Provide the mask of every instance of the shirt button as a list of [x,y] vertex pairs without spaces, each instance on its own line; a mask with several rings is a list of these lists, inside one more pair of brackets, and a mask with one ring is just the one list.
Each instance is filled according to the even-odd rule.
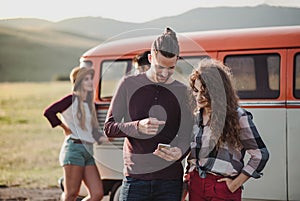
[[158,100],[158,98],[156,97],[153,99]]

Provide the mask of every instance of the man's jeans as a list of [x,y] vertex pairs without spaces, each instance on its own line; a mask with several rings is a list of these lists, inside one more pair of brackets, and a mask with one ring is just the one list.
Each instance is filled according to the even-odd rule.
[[129,177],[124,177],[120,197],[120,201],[179,201],[181,200],[182,188],[182,180],[140,180]]

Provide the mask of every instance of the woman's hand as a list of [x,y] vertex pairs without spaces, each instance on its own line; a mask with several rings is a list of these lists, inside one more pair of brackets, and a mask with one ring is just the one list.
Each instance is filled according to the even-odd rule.
[[233,193],[243,185],[249,178],[250,177],[242,173],[241,173],[233,180],[229,178],[222,178],[216,181],[221,182],[226,182],[226,184],[229,190]]
[[216,181],[221,182],[225,182],[229,190],[233,193],[241,186],[233,185],[232,186],[233,180],[229,178],[228,178],[222,178]]
[[100,138],[99,136],[98,142],[97,140],[98,144],[106,143],[109,142],[109,138],[108,138],[105,136],[101,136]]
[[180,148],[176,147],[171,147],[170,149],[166,148],[156,149],[153,153],[153,154],[158,156],[168,161],[175,161],[180,159],[182,155],[182,152]]
[[65,135],[68,136],[68,135],[72,134],[72,132],[70,128],[65,125],[66,124],[61,123],[60,126],[61,126],[63,130]]

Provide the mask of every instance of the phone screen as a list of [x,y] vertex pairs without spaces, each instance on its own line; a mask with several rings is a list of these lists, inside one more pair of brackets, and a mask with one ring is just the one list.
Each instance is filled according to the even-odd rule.
[[161,148],[170,149],[171,145],[170,147],[170,144],[159,143],[158,145],[158,149],[161,150]]

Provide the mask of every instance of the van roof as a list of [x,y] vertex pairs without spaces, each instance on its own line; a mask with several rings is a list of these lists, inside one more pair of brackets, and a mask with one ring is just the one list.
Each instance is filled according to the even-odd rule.
[[[212,31],[187,32],[183,33],[177,33],[178,38],[180,45],[180,49],[181,53],[189,52],[210,51],[234,50],[253,49],[279,48],[292,47],[300,47],[300,26],[283,26],[281,27],[251,28],[243,29],[216,30]],[[143,50],[149,50],[153,41],[158,35],[152,36],[148,36],[124,39],[109,42],[101,44],[89,50],[83,54],[83,57],[106,56],[117,56],[131,54],[135,54]]]

